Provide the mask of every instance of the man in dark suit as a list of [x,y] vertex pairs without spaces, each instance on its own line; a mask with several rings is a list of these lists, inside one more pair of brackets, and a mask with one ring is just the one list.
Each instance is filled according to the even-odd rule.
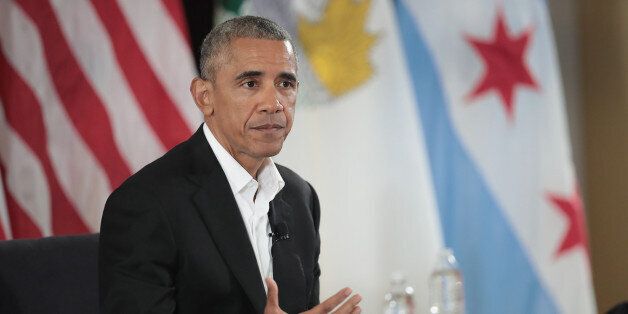
[[191,138],[180,144],[124,182],[108,199],[102,219],[100,243],[100,271],[101,309],[107,313],[278,313],[289,312],[328,313],[338,306],[335,313],[359,313],[360,295],[349,296],[351,292],[347,287],[319,305],[319,203],[315,192],[309,184],[289,169],[275,164],[270,157],[279,153],[292,125],[298,87],[296,55],[288,33],[273,22],[259,17],[240,17],[219,25],[206,37],[201,50],[201,77],[193,80],[190,90],[195,102],[204,115],[205,122]]

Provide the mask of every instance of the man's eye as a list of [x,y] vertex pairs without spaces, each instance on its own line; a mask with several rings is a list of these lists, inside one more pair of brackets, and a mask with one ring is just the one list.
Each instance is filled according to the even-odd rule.
[[251,88],[255,87],[257,85],[255,81],[247,81],[242,84],[246,87]]
[[283,81],[279,83],[279,86],[283,88],[290,88],[294,86],[294,84],[292,82],[288,81]]

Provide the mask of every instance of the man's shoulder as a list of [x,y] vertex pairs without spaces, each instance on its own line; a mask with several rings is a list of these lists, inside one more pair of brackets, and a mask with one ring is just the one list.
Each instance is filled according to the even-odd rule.
[[193,163],[190,144],[188,140],[177,145],[163,155],[146,165],[134,174],[125,180],[117,190],[137,189],[152,190],[176,179],[184,176],[191,172],[191,168]]
[[287,186],[290,182],[290,184],[297,185],[306,185],[309,183],[298,174],[289,168],[280,164],[276,163],[275,164],[282,178],[286,183]]
[[309,199],[314,190],[310,183],[304,179],[298,174],[289,168],[285,166],[279,164],[275,164],[281,176],[285,183],[283,190],[287,193],[292,194],[297,194],[301,196]]

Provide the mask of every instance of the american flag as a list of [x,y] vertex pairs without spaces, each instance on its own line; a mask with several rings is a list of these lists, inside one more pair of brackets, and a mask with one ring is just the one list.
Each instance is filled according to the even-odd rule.
[[104,203],[108,195],[130,175],[190,135],[203,119],[188,94],[190,81],[196,73],[183,8],[179,0],[144,1],[130,0],[67,1],[63,0],[2,0],[0,4],[0,163],[1,182],[0,192],[0,239],[6,239],[92,232],[97,232]]

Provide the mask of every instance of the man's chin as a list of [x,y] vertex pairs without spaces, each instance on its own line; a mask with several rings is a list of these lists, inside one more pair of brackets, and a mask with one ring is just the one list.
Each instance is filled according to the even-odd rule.
[[279,154],[281,150],[281,147],[280,149],[269,151],[263,154],[264,157],[273,157]]
[[262,148],[258,150],[258,156],[263,157],[273,157],[279,154],[282,148],[283,144],[283,143],[275,145],[269,146],[271,145]]

